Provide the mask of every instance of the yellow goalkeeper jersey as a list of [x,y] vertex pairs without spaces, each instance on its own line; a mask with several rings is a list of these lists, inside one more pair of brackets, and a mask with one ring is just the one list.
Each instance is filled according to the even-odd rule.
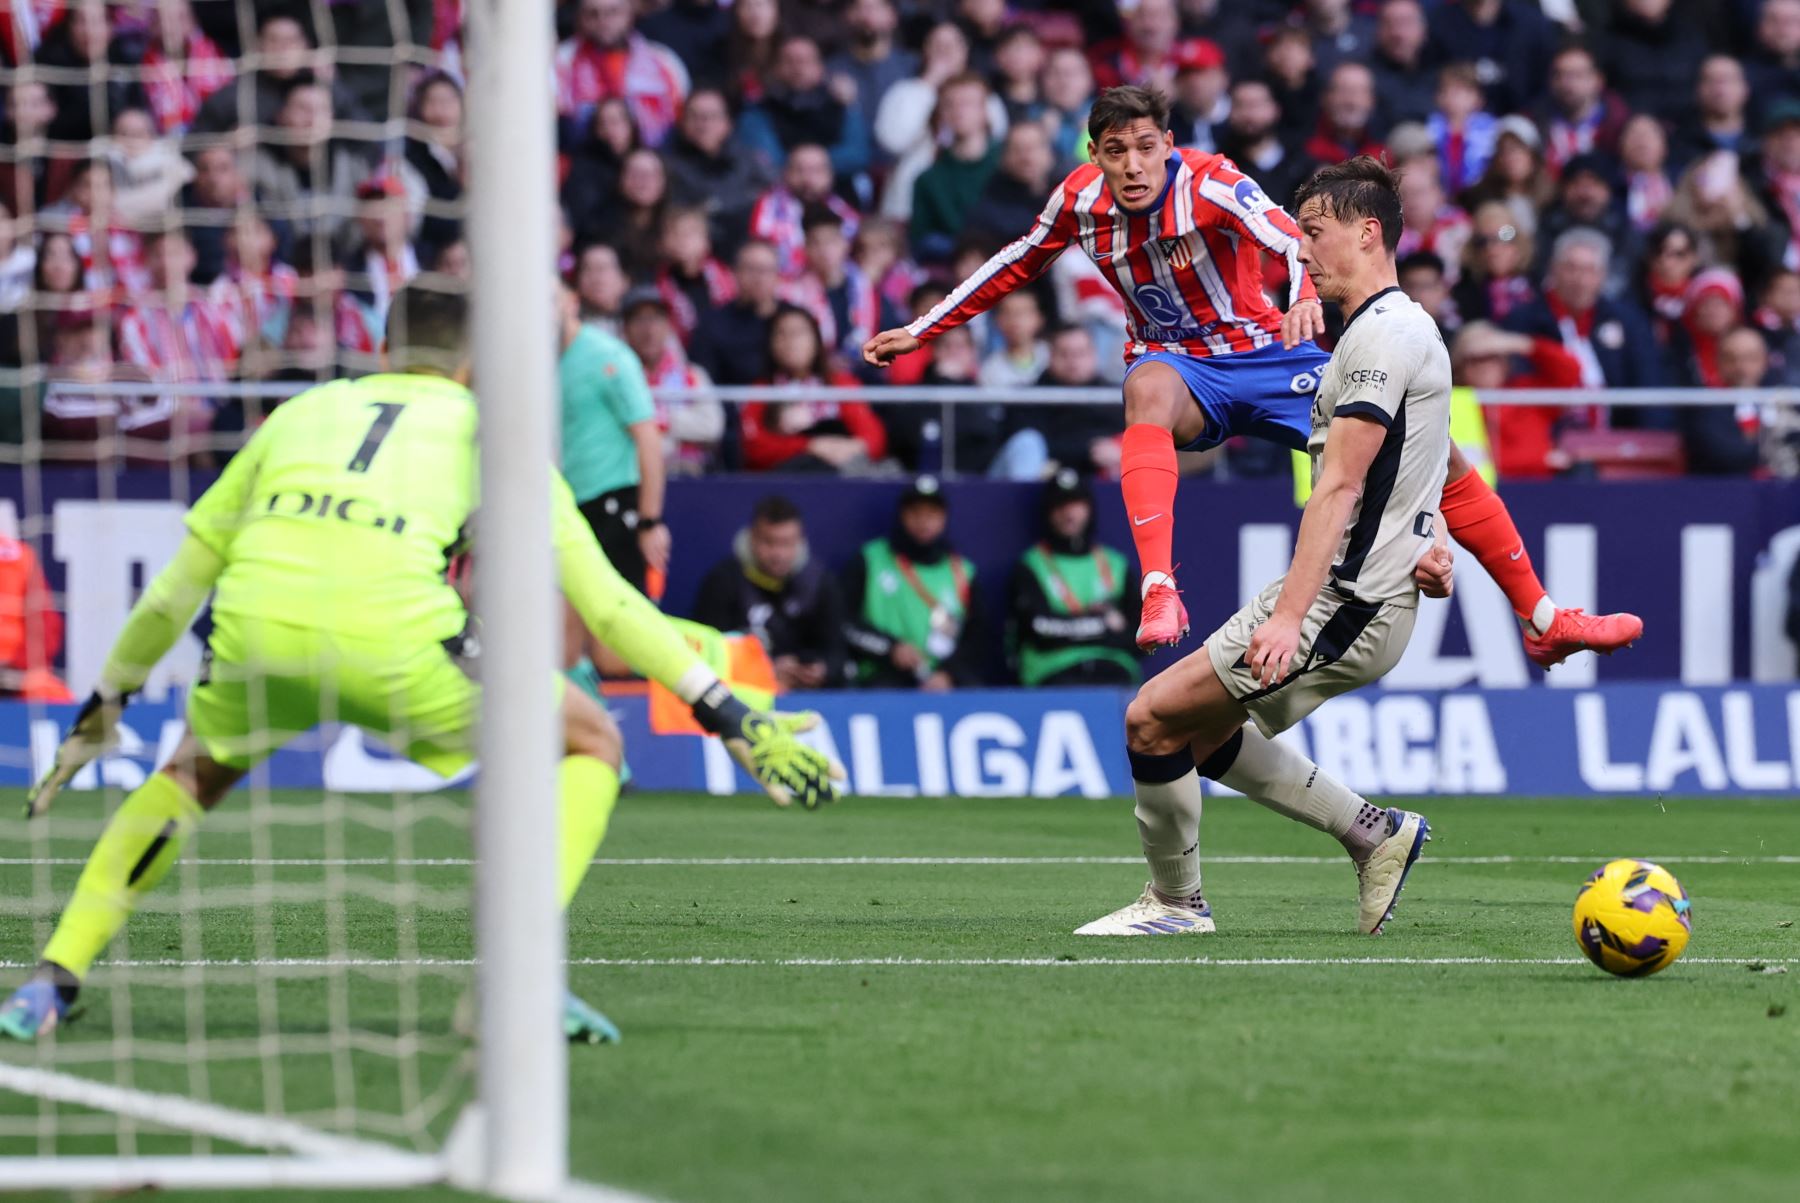
[[[280,405],[188,513],[187,528],[226,562],[215,589],[214,612],[222,617],[279,622],[355,636],[438,641],[454,636],[465,623],[464,604],[444,576],[448,559],[465,540],[477,497],[476,402],[470,390],[447,378],[410,374],[384,374],[320,385]],[[621,584],[601,553],[561,477],[547,464],[559,565],[572,600],[585,612]]]

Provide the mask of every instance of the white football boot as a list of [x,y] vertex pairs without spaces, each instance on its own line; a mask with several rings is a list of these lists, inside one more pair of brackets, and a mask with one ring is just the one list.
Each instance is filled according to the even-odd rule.
[[1359,885],[1359,928],[1366,934],[1379,934],[1395,911],[1397,900],[1410,870],[1431,837],[1429,824],[1423,815],[1390,807],[1387,811],[1388,834],[1357,866]]
[[1074,934],[1080,936],[1120,936],[1206,934],[1214,932],[1215,928],[1209,905],[1203,902],[1198,910],[1166,902],[1157,895],[1152,884],[1147,883],[1142,895],[1134,903],[1076,929]]

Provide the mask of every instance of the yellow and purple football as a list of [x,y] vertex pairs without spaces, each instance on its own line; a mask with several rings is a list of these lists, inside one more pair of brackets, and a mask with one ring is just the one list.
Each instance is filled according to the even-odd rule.
[[1617,976],[1646,976],[1660,971],[1679,957],[1687,945],[1691,931],[1691,908],[1688,896],[1676,878],[1662,867],[1646,860],[1617,859],[1597,870],[1582,886],[1575,902],[1573,916],[1574,933],[1583,952],[1595,965]]

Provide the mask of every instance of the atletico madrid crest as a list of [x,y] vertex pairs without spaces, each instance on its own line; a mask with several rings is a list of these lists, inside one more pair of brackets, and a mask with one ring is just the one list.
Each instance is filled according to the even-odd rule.
[[1165,258],[1170,266],[1177,269],[1185,269],[1192,264],[1192,255],[1186,237],[1176,239],[1165,240],[1160,244]]

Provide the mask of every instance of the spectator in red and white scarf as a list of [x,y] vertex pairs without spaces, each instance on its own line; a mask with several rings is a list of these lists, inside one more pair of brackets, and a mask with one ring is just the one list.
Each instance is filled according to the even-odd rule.
[[1718,356],[1720,341],[1725,334],[1743,322],[1744,298],[1742,283],[1734,272],[1721,268],[1709,268],[1694,275],[1688,286],[1680,326],[1684,339],[1684,369],[1691,383],[1696,387],[1717,388],[1723,385]]
[[[1792,406],[1744,404],[1733,406],[1692,406],[1676,411],[1690,473],[1714,475],[1766,475],[1761,452],[1767,441],[1773,452],[1788,440],[1793,420]],[[1768,386],[1769,351],[1763,335],[1751,327],[1733,324],[1707,337],[1713,346],[1708,371],[1722,388],[1758,388]],[[1716,320],[1719,313],[1728,311],[1725,302],[1706,302],[1715,312],[1696,321]]]
[[1638,114],[1627,121],[1620,135],[1620,155],[1624,178],[1624,201],[1627,220],[1634,229],[1645,230],[1655,225],[1673,197],[1673,188],[1667,168],[1667,137],[1660,122],[1647,114]]
[[[117,336],[119,359],[142,370],[150,380],[162,383],[222,383],[229,378],[239,355],[227,314],[195,293],[188,281],[194,266],[194,251],[183,231],[172,230],[151,235],[146,244],[153,293],[140,302],[126,307],[120,317]],[[178,400],[179,426],[191,434],[209,430],[216,402],[208,398],[183,397]]]
[[204,100],[230,82],[234,76],[234,65],[196,25],[189,0],[159,0],[155,29],[142,58],[143,84],[161,133],[180,134],[194,121]]
[[1660,344],[1667,347],[1687,310],[1689,288],[1700,265],[1698,241],[1694,231],[1679,222],[1663,222],[1649,232],[1642,262],[1642,276],[1638,291],[1638,300],[1650,317],[1652,328]]
[[622,96],[630,105],[639,128],[648,145],[660,145],[674,125],[690,86],[688,72],[677,56],[666,47],[650,41],[635,31],[631,0],[582,0],[577,15],[576,35],[557,46],[555,61],[558,112],[578,125],[585,124],[586,111],[603,99]]
[[632,290],[623,304],[622,337],[641,362],[648,383],[654,392],[656,421],[664,436],[664,463],[670,474],[701,475],[714,466],[726,423],[724,407],[715,397],[703,396],[673,401],[659,394],[665,389],[710,389],[713,383],[704,370],[689,362],[676,333],[669,305],[660,290],[642,287]]
[[6,65],[16,67],[31,62],[46,33],[58,20],[64,7],[63,0],[9,0],[0,14],[0,56]]
[[879,328],[879,304],[874,288],[850,258],[850,240],[845,234],[843,221],[836,212],[823,206],[809,206],[804,219],[803,274],[784,284],[781,295],[784,301],[806,310],[818,322],[824,343],[853,363],[862,344]]
[[808,205],[825,205],[842,219],[846,236],[854,238],[859,220],[858,212],[832,191],[833,175],[829,156],[824,147],[807,144],[793,148],[783,169],[782,183],[759,197],[750,213],[749,233],[752,238],[768,242],[776,248],[780,273],[784,279],[793,279],[804,270],[804,215]]
[[343,262],[346,273],[346,291],[367,308],[370,324],[378,334],[384,330],[389,304],[394,294],[420,271],[419,259],[410,238],[404,185],[396,175],[381,175],[364,182],[356,192],[359,203],[356,221],[359,238]]
[[1606,89],[1606,81],[1591,51],[1576,44],[1560,50],[1551,61],[1547,100],[1538,106],[1538,121],[1544,136],[1547,160],[1556,172],[1576,157],[1597,152],[1613,156],[1617,152],[1620,133],[1629,114],[1622,101]]
[[1433,253],[1443,261],[1448,284],[1454,285],[1458,277],[1463,251],[1473,233],[1473,226],[1468,213],[1448,200],[1438,175],[1438,162],[1435,155],[1428,154],[1408,159],[1404,166],[1400,185],[1404,222],[1404,228],[1396,253],[1401,258],[1420,251]]
[[293,267],[276,259],[276,238],[267,220],[252,210],[242,210],[225,234],[226,266],[209,291],[209,299],[225,315],[241,357],[259,349],[279,348],[284,342],[300,280]]
[[114,210],[112,169],[108,160],[96,159],[78,165],[63,200],[45,210],[44,217],[68,231],[81,264],[86,288],[116,298],[132,298],[151,288],[151,277],[145,263],[143,241],[139,234],[118,224]]
[[1103,44],[1095,49],[1092,60],[1096,86],[1101,89],[1123,85],[1136,85],[1168,90],[1173,82],[1179,45],[1180,17],[1175,0],[1141,0],[1126,17],[1124,39]]
[[667,307],[675,330],[684,346],[690,339],[701,314],[733,299],[736,294],[735,281],[729,268],[713,255],[709,225],[703,209],[680,207],[670,209],[664,217],[660,242],[663,263],[656,274],[655,289]]
[[[1552,247],[1543,300],[1515,307],[1504,323],[1511,330],[1558,341],[1580,362],[1580,386],[1593,389],[1657,387],[1663,383],[1664,357],[1643,315],[1629,299],[1606,296],[1604,290],[1613,249],[1605,235],[1594,229],[1579,226],[1562,233]],[[1669,421],[1669,412],[1646,408],[1614,411],[1609,417],[1612,425],[1652,426]],[[1606,424],[1609,414],[1597,406],[1584,417],[1591,423]]]
[[1321,162],[1332,163],[1359,155],[1382,156],[1385,152],[1376,127],[1377,103],[1374,74],[1361,62],[1345,61],[1338,64],[1330,74],[1320,102],[1318,124],[1312,137],[1305,145],[1306,153]]
[[882,313],[876,328],[883,329],[902,324],[913,316],[909,307],[911,292],[928,278],[924,270],[910,258],[903,226],[886,217],[869,217],[861,222],[852,243],[852,257],[858,269],[873,287]]

